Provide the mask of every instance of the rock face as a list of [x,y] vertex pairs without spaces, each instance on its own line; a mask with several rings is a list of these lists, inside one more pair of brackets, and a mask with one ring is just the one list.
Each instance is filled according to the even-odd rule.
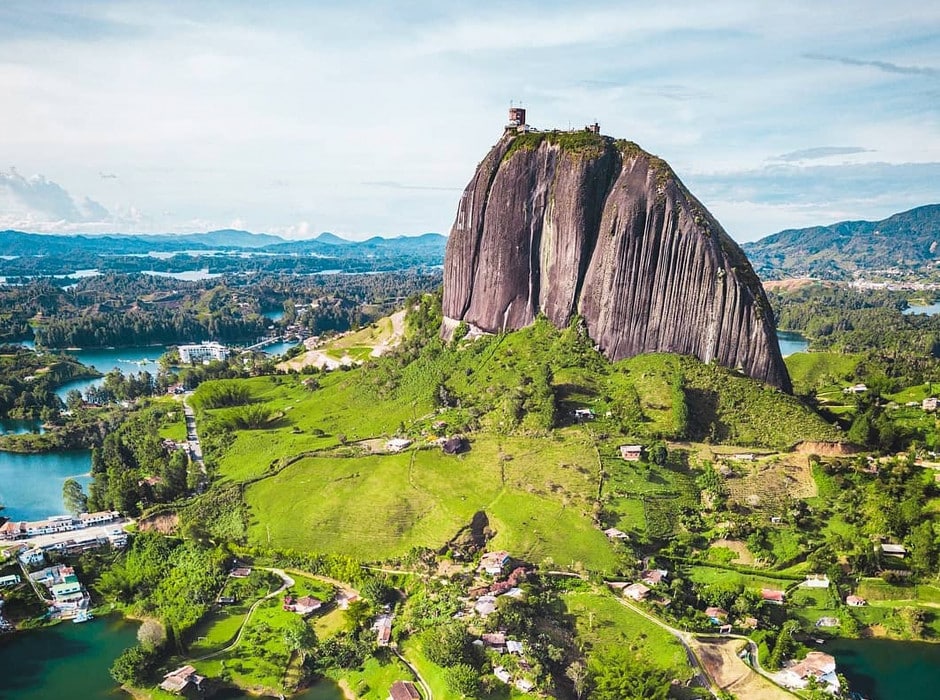
[[443,332],[446,337],[460,320],[489,333],[528,326],[540,312],[561,328],[577,313],[583,317],[590,335],[608,359],[617,360],[646,352],[663,351],[695,356],[706,362],[716,361],[789,392],[792,386],[780,353],[771,311],[762,287],[744,253],[663,162],[632,143],[590,133],[553,133],[506,134],[486,155],[463,194],[447,246],[444,271]]

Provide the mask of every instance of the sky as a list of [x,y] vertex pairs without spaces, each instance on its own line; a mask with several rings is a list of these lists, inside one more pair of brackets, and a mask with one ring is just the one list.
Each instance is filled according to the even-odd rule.
[[855,219],[877,219],[923,204],[940,202],[940,2],[833,2],[729,0],[650,2],[411,2],[223,1],[181,2],[3,0],[0,4],[0,228],[44,232],[192,232],[232,227],[302,239],[327,230],[351,239],[450,231],[460,194],[479,162],[501,135],[511,100],[526,107],[529,124],[540,129],[579,127],[598,120],[604,134],[630,139],[663,158],[740,243],[784,229]]

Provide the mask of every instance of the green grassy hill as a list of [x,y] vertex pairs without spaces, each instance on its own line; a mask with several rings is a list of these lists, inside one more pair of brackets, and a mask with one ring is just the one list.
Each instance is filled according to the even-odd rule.
[[[723,368],[667,354],[647,355],[612,364],[599,355],[575,325],[560,332],[545,320],[521,331],[444,345],[429,333],[413,333],[400,353],[370,361],[360,368],[309,376],[291,375],[203,383],[194,397],[209,463],[226,495],[212,503],[230,536],[235,513],[243,513],[240,538],[254,544],[305,551],[348,554],[369,562],[399,557],[416,547],[442,548],[482,511],[495,538],[490,543],[531,561],[610,572],[621,554],[599,531],[613,524],[642,538],[669,538],[681,513],[700,506],[695,470],[676,457],[663,466],[622,461],[619,444],[677,438],[782,449],[804,440],[838,439],[839,433],[794,398]],[[470,437],[470,451],[460,456],[445,456],[434,440],[457,432]],[[405,452],[389,453],[384,443],[395,435],[415,441]],[[576,419],[575,409],[590,409],[595,416],[582,422]],[[244,415],[261,417],[245,428]]]

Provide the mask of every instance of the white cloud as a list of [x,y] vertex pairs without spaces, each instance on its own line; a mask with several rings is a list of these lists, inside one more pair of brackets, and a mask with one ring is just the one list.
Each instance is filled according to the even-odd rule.
[[[4,194],[0,218],[65,229],[124,226],[147,231],[184,231],[243,222],[253,229],[297,236],[328,230],[361,236],[448,230],[461,188],[501,130],[509,99],[525,100],[533,125],[562,127],[599,120],[605,133],[632,139],[670,161],[704,201],[748,232],[801,224],[806,216],[862,208],[873,187],[843,178],[837,198],[817,191],[781,193],[759,172],[777,154],[809,154],[828,143],[864,150],[789,161],[798,164],[884,161],[891,164],[940,162],[940,95],[934,71],[940,64],[940,5],[906,0],[891,5],[861,0],[847,14],[842,6],[805,0],[771,6],[738,0],[678,1],[663,8],[600,2],[577,8],[556,2],[389,3],[91,2],[64,2],[16,3],[0,7],[0,150],[9,161],[65,184],[55,207],[36,208]],[[911,196],[883,179],[878,201],[904,209]],[[738,179],[732,196],[715,181],[730,172]],[[728,202],[727,215],[711,202]]]

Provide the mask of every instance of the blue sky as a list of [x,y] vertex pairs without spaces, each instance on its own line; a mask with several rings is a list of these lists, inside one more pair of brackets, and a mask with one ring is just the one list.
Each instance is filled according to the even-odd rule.
[[940,3],[858,1],[852,3],[727,1],[651,3],[455,2],[186,2],[46,2],[6,0],[0,5],[0,149],[0,230],[184,232],[233,227],[300,237],[328,230],[351,238],[449,231],[460,192],[488,148],[499,138],[510,100],[525,103],[532,126],[566,128],[599,120],[603,133],[631,139],[665,159],[738,241],[747,241],[782,229],[851,219],[876,219],[918,205],[940,201]]

